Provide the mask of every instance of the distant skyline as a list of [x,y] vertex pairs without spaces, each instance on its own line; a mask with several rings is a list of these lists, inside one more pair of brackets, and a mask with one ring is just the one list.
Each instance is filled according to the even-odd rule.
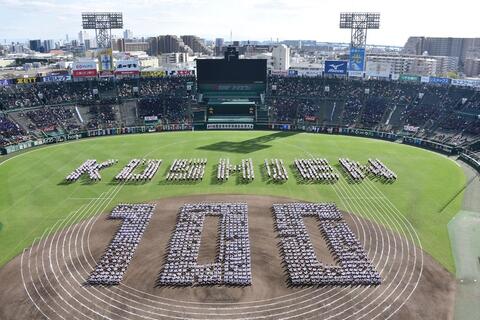
[[[339,13],[346,11],[368,11],[381,12],[381,30],[371,30],[368,34],[368,44],[403,46],[409,36],[452,37],[480,37],[480,29],[475,25],[480,6],[473,1],[461,0],[450,2],[410,0],[396,1],[367,0],[363,1],[303,0],[288,1],[284,0],[245,0],[234,2],[215,0],[126,0],[119,1],[105,0],[101,2],[94,0],[0,0],[0,41],[19,39],[64,39],[67,33],[71,39],[77,39],[81,26],[81,12],[90,11],[123,11],[124,21],[124,28],[132,30],[135,37],[169,34],[183,35],[192,34],[211,40],[220,37],[230,40],[230,30],[233,34],[233,40],[253,40],[251,41],[304,39],[331,42],[350,42],[350,31],[339,29]],[[120,35],[122,31],[114,32]]]

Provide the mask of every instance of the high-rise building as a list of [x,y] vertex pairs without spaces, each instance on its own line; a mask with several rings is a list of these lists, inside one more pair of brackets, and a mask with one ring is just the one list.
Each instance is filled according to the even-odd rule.
[[151,56],[157,56],[159,55],[158,42],[158,37],[149,37],[147,41],[149,44],[149,49],[147,53]]
[[273,65],[274,70],[278,70],[285,71],[289,69],[290,67],[290,48],[288,47],[284,44],[280,44],[280,45],[275,46],[272,51]]
[[215,41],[215,56],[221,56],[223,55],[224,39],[222,38],[216,38]]
[[55,40],[44,40],[43,49],[44,49],[43,51],[48,53],[49,52],[55,48],[54,41]]
[[131,30],[127,29],[125,30],[124,30],[123,34],[123,38],[127,40],[130,39],[131,39],[133,38],[133,34]]
[[185,45],[189,47],[193,52],[197,53],[201,53],[206,55],[210,55],[212,54],[212,50],[205,45],[205,41],[196,36],[192,35],[182,35],[181,38]]
[[83,30],[79,32],[78,37],[78,41],[80,45],[85,44],[85,41],[90,38],[89,37],[88,33],[84,30]]
[[35,40],[31,40],[29,41],[29,45],[30,49],[34,51],[39,52],[41,51],[42,43],[43,42],[39,39]]
[[89,39],[84,39],[84,45],[86,50],[88,50],[92,48],[91,44],[91,40]]
[[174,35],[161,35],[163,36],[153,37],[148,39],[150,49],[149,54],[153,56],[157,56],[163,53],[184,52],[189,52],[188,48],[189,49],[179,37]]
[[463,66],[465,59],[470,56],[480,52],[480,38],[462,38],[440,37],[409,37],[404,47],[404,53],[420,55],[426,52],[430,55],[435,56],[451,56],[458,57],[461,66]]

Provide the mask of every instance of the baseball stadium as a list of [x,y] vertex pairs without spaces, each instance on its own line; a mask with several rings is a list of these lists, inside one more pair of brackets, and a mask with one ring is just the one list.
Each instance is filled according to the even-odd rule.
[[234,47],[228,47],[221,59],[196,59],[196,70],[171,74],[135,73],[105,80],[88,71],[65,76],[59,81],[45,81],[40,77],[7,80],[0,87],[0,280],[0,319],[455,319],[473,319],[479,315],[480,180],[480,91],[466,82],[407,75],[383,80],[349,76],[341,61],[326,61],[323,74],[311,77],[271,73],[264,59],[243,59]]

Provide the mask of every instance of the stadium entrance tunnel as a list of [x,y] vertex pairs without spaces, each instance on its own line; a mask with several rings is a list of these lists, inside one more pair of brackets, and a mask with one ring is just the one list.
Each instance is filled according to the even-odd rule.
[[[192,319],[238,319],[321,318],[342,319],[349,316],[358,319],[386,318],[397,319],[440,319],[452,313],[455,281],[449,272],[412,242],[409,233],[400,234],[351,213],[342,212],[343,218],[357,238],[375,268],[381,274],[382,284],[375,286],[289,286],[280,246],[281,239],[275,228],[274,205],[299,201],[282,197],[250,195],[228,195],[223,194],[173,197],[151,202],[157,205],[120,286],[87,286],[85,282],[121,225],[120,221],[108,219],[109,212],[90,217],[90,206],[82,206],[56,225],[57,232],[48,233],[29,249],[0,269],[2,288],[0,292],[0,319],[72,318],[83,319],[102,317],[108,318],[149,319],[187,318]],[[246,203],[248,207],[248,228],[251,250],[252,284],[244,287],[220,286],[154,286],[167,258],[169,241],[175,228],[181,207],[189,203],[205,203],[209,202]],[[316,246],[319,261],[331,254],[320,232],[309,231],[309,237]],[[383,214],[401,224],[401,217],[385,208]],[[206,249],[213,249],[216,244],[210,243]],[[68,226],[68,221],[82,221]],[[213,234],[216,225],[211,226]]]
[[293,132],[277,132],[268,134],[258,137],[238,142],[225,141],[217,142],[212,144],[199,147],[196,149],[202,150],[222,152],[230,152],[244,154],[255,152],[272,147],[266,143],[268,143],[278,139],[287,138],[299,134],[299,132]]
[[478,319],[480,312],[480,276],[480,212],[466,211],[461,211],[448,223],[448,230],[455,262],[456,269],[457,287],[455,301],[455,319]]

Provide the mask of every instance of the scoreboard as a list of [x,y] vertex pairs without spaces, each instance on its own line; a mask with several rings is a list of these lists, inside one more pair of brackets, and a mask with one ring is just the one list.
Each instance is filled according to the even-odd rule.
[[199,59],[197,62],[197,80],[199,85],[206,84],[262,84],[266,83],[267,71],[266,59],[241,59],[228,61],[223,59]]

